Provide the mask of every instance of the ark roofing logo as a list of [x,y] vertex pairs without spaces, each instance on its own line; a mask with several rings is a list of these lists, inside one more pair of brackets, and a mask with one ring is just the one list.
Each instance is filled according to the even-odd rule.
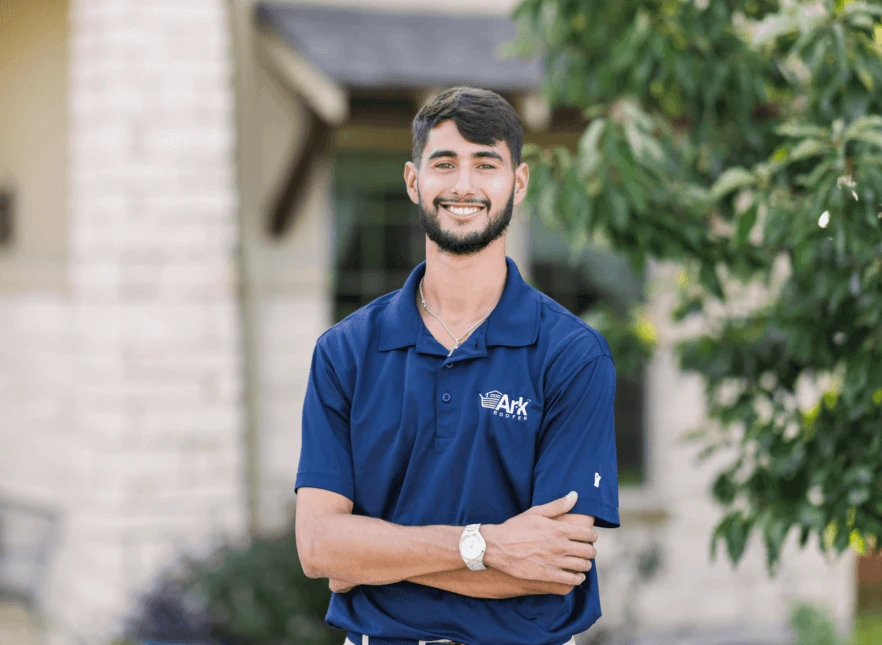
[[525,400],[521,397],[514,399],[496,390],[483,394],[478,392],[482,408],[494,410],[492,414],[506,418],[513,418],[517,420],[523,421],[527,420],[527,412],[526,408],[530,401],[529,399]]

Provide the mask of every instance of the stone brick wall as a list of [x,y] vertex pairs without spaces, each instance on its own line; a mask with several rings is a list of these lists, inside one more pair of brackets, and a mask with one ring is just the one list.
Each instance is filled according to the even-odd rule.
[[70,404],[64,459],[71,471],[64,497],[66,508],[64,539],[53,578],[49,637],[52,643],[99,642],[114,633],[138,590],[179,553],[199,551],[220,535],[241,536],[247,527],[247,509],[242,390],[242,357],[236,255],[238,237],[234,139],[233,65],[226,3],[220,0],[181,3],[167,0],[75,0],[71,1],[70,93],[70,292],[64,324],[70,335],[64,356],[71,357],[66,399]]

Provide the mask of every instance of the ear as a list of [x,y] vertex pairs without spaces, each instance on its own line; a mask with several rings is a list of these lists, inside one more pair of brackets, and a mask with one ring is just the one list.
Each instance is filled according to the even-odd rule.
[[405,163],[404,174],[404,178],[408,195],[414,204],[419,204],[419,195],[417,186],[418,170],[411,160]]
[[515,175],[514,188],[515,186],[513,204],[516,205],[520,204],[526,197],[529,180],[529,166],[523,161],[515,170]]

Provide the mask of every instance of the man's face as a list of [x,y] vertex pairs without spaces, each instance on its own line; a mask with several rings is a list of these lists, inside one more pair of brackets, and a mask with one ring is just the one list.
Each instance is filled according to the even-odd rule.
[[446,120],[430,131],[423,153],[419,172],[409,161],[405,169],[405,179],[410,197],[418,206],[421,224],[429,239],[445,252],[456,255],[469,255],[479,252],[504,233],[511,219],[514,206],[522,202],[526,193],[528,170],[525,163],[513,170],[507,144],[503,140],[492,146],[470,143],[461,136],[453,120]]

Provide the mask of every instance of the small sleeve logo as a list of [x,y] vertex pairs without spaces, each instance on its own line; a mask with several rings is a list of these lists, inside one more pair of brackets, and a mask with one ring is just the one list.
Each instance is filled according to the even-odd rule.
[[599,488],[601,479],[601,475],[599,473],[595,473],[594,486]]

